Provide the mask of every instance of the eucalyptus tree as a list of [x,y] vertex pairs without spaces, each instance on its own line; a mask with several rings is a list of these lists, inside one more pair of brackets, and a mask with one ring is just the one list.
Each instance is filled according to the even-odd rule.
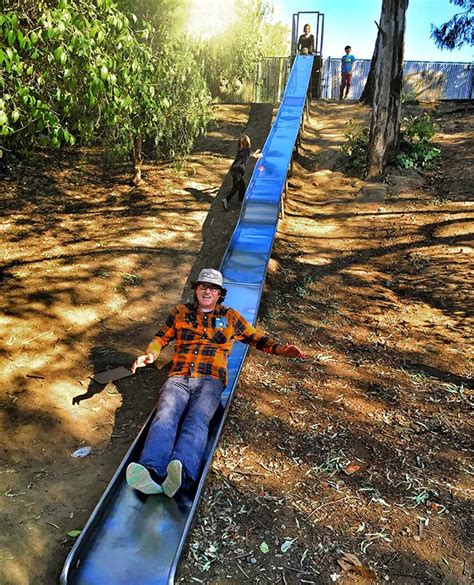
[[471,0],[450,0],[451,3],[461,8],[463,10],[456,14],[448,21],[439,26],[432,25],[432,31],[431,36],[438,48],[452,50],[467,45],[474,45],[474,2]]
[[376,44],[376,56],[374,66],[374,90],[366,170],[366,179],[379,179],[383,174],[388,161],[398,153],[400,140],[401,110],[401,98],[403,75],[403,59],[406,13],[408,6],[408,0],[383,0],[380,21],[378,25],[379,32]]

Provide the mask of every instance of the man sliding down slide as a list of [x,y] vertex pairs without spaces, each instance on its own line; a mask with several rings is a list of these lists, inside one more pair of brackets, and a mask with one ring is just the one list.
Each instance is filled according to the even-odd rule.
[[194,302],[176,306],[157,333],[144,354],[137,358],[131,368],[132,372],[155,361],[163,348],[175,339],[174,355],[169,376],[162,388],[155,415],[138,461],[128,464],[126,475],[128,484],[133,488],[145,494],[165,494],[172,498],[180,488],[186,489],[198,479],[207,442],[210,422],[219,405],[222,393],[227,382],[227,361],[235,340],[249,344],[266,353],[304,359],[304,353],[295,345],[281,345],[252,326],[234,309],[221,305],[226,295],[221,272],[213,269],[202,269],[194,285]]

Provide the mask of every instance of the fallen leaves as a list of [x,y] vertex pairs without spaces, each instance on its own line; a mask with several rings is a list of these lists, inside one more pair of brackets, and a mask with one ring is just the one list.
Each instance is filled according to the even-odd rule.
[[282,544],[280,548],[281,552],[286,553],[291,547],[295,542],[298,539],[296,538],[292,539],[286,539],[284,543]]
[[349,476],[354,474],[360,470],[361,468],[361,466],[353,463],[348,464],[343,470],[344,473]]
[[83,531],[79,530],[72,530],[68,532],[67,531],[67,535],[73,538],[77,538],[81,533]]
[[371,568],[365,567],[359,559],[355,554],[349,553],[344,552],[342,557],[336,561],[338,564],[345,573],[351,572],[370,580],[376,580],[376,574]]

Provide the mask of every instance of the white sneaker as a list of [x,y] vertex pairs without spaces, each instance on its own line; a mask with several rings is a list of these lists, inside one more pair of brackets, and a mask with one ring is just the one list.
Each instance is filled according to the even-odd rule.
[[157,494],[161,494],[163,490],[161,486],[153,480],[148,469],[139,463],[130,463],[127,468],[126,473],[126,479],[129,486],[136,490],[148,495]]
[[183,472],[182,463],[178,460],[172,460],[167,467],[167,476],[165,480],[162,485],[162,488],[165,494],[169,497],[173,497],[180,488],[182,484],[183,476]]

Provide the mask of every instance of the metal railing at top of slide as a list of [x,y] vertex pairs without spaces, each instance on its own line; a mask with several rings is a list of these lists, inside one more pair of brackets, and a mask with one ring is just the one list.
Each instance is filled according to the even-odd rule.
[[[180,492],[173,498],[162,496],[145,496],[127,486],[125,478],[126,465],[136,459],[143,445],[153,412],[125,456],[66,559],[61,576],[61,585],[173,585],[178,564],[198,503],[211,462],[248,348],[236,342],[229,358],[229,382],[223,394],[221,405],[211,423],[204,465],[200,479],[192,490]],[[226,304],[234,307],[251,322],[255,322],[266,273],[277,226],[281,195],[303,114],[308,84],[310,79],[313,57],[302,56],[295,59],[280,109],[263,148],[263,155],[254,169],[246,194],[238,224],[229,244],[221,267],[228,292]]]

